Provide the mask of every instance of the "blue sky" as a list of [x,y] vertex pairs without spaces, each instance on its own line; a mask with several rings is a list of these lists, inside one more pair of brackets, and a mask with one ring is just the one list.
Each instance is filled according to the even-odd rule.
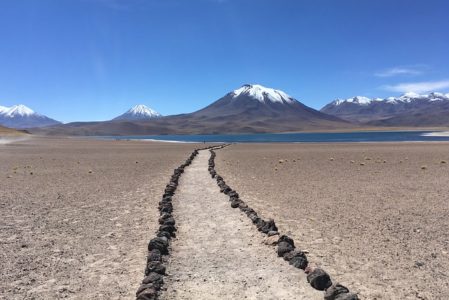
[[245,83],[257,83],[283,90],[307,105],[318,108],[338,97],[343,98],[358,95],[381,97],[398,95],[406,91],[427,92],[431,90],[449,92],[449,1],[364,0],[99,0],[0,0],[0,105],[7,106],[22,103],[41,113],[65,122],[110,119],[122,113],[134,104],[145,104],[166,115],[195,111]]

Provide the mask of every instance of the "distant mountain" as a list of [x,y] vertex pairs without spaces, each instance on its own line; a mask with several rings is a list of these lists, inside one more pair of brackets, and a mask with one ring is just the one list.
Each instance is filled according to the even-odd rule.
[[133,107],[123,114],[113,119],[113,120],[124,121],[147,120],[155,118],[158,118],[162,116],[161,114],[146,106],[141,104],[142,105],[137,105]]
[[206,107],[193,113],[155,118],[144,120],[114,119],[113,121],[84,123],[80,122],[54,126],[40,130],[34,130],[34,132],[45,134],[60,135],[139,135],[162,134],[185,134],[250,133],[289,132],[309,130],[329,130],[355,127],[353,125],[336,117],[318,111],[306,106],[284,92],[259,85],[245,85],[228,93],[223,97]]
[[343,121],[336,117],[328,115],[306,106],[283,91],[265,87],[257,84],[247,84],[229,93],[205,108],[191,114],[191,117],[198,118],[215,126],[214,132],[228,132],[234,130],[237,132],[280,132],[309,130],[332,129],[346,127],[350,126],[348,122]]
[[372,99],[359,96],[347,99],[338,99],[321,108],[321,112],[327,113],[352,122],[362,123],[373,126],[445,126],[449,125],[449,94],[438,93],[434,92],[427,95],[421,95],[414,93],[407,93],[399,97],[377,98]]
[[60,122],[39,114],[24,105],[15,105],[11,107],[6,107],[0,106],[0,125],[12,128],[25,128],[40,127],[49,126],[53,125],[60,124]]

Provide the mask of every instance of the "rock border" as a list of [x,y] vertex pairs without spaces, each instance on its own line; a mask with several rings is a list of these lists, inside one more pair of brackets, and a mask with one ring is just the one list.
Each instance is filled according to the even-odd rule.
[[168,184],[167,184],[158,207],[160,214],[159,223],[160,227],[156,233],[156,237],[152,238],[148,244],[148,252],[145,271],[145,276],[141,284],[137,290],[136,295],[136,300],[155,300],[159,298],[159,293],[163,286],[166,273],[166,268],[167,258],[163,256],[168,256],[170,251],[170,242],[172,238],[176,237],[176,233],[177,229],[175,220],[172,214],[173,210],[172,197],[174,196],[178,186],[180,177],[184,172],[185,168],[191,164],[200,151],[210,149],[214,149],[222,146],[207,146],[209,147],[195,149],[183,164],[176,168],[173,173]]
[[229,196],[229,200],[232,208],[239,208],[249,218],[259,231],[267,235],[265,240],[265,244],[270,245],[277,245],[277,255],[282,258],[294,267],[303,270],[307,275],[307,281],[313,288],[320,291],[324,291],[324,300],[359,300],[358,295],[350,292],[348,288],[338,283],[333,283],[329,274],[320,268],[313,268],[310,266],[305,252],[300,250],[296,249],[294,240],[286,235],[281,235],[273,219],[263,220],[255,210],[250,207],[240,198],[238,193],[234,190],[224,181],[223,177],[218,174],[215,169],[215,164],[216,150],[223,148],[224,146],[209,149],[211,154],[209,159],[208,166],[209,174],[216,180],[221,192]]

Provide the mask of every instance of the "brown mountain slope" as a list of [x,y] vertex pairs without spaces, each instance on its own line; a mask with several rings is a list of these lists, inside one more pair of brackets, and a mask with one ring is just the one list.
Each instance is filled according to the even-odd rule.
[[9,128],[2,126],[0,126],[0,137],[5,136],[9,137],[10,136],[22,136],[28,134],[28,132],[26,131],[21,130],[17,130]]

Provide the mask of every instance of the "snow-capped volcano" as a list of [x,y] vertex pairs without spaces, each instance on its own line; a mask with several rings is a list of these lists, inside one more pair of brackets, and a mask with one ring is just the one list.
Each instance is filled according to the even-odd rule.
[[144,105],[140,104],[133,107],[123,114],[113,119],[114,120],[144,120],[156,118],[161,117],[162,115],[154,110]]
[[24,105],[20,104],[19,105],[15,105],[9,108],[4,107],[7,109],[4,112],[4,116],[13,118],[14,117],[22,117],[34,115],[39,115],[36,113],[31,109]]
[[9,107],[0,106],[0,124],[12,128],[22,128],[41,127],[59,124],[61,123],[57,121],[35,112],[31,109],[24,105],[20,104]]
[[338,126],[346,126],[345,122],[335,117],[322,113],[304,105],[283,91],[270,88],[257,84],[247,84],[228,93],[218,100],[206,107],[189,115],[196,118],[200,118],[203,122],[220,123],[220,129],[215,132],[231,132],[237,128],[241,132],[264,132],[289,131],[300,130],[304,128],[320,128]]
[[322,112],[340,117],[349,121],[362,122],[362,123],[388,119],[397,117],[400,115],[408,114],[408,123],[406,124],[401,121],[400,125],[404,125],[412,124],[412,115],[415,114],[415,119],[426,119],[426,121],[421,122],[420,125],[425,125],[424,123],[428,122],[431,115],[447,112],[449,117],[449,94],[438,93],[436,92],[424,95],[410,92],[397,97],[388,97],[384,99],[378,98],[357,97],[346,99],[337,99],[328,104],[321,109]]
[[295,100],[290,96],[284,92],[279,90],[274,89],[265,87],[261,85],[255,84],[253,85],[247,84],[231,92],[233,100],[242,96],[246,96],[257,100],[262,103],[268,102],[279,103],[291,103]]

